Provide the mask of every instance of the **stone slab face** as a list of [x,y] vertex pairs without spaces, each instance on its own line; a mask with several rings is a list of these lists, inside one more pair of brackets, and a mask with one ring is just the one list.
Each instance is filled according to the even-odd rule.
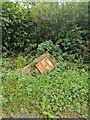
[[42,73],[47,70],[55,68],[54,67],[54,66],[52,62],[46,57],[47,58],[45,58],[38,63],[36,65],[37,69]]
[[31,63],[22,69],[22,73],[25,74],[32,74],[33,72],[38,73],[44,73],[45,71],[53,69],[55,67],[56,63],[55,59],[51,54],[47,53],[42,55],[36,59]]

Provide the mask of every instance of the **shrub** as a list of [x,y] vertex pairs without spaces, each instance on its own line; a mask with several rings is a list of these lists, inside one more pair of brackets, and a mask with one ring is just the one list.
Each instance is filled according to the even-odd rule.
[[[14,53],[13,52],[19,53],[19,51],[24,52],[27,54],[32,53],[32,54],[36,54],[36,51],[37,47],[39,44],[49,40],[53,41],[53,43],[59,45],[60,49],[61,50],[73,56],[72,54],[75,54],[75,57],[79,58],[80,55],[84,57],[86,49],[82,49],[85,48],[87,48],[86,41],[88,38],[88,33],[89,35],[87,24],[88,26],[88,4],[86,3],[68,3],[61,5],[63,4],[53,3],[35,3],[33,4],[29,3],[27,4],[22,5],[16,2],[17,3],[13,3],[9,2],[8,3],[4,2],[2,4],[2,11],[3,15],[2,20],[2,26],[3,50],[5,57],[7,54],[5,53],[8,53],[9,56]],[[29,6],[29,4],[31,5],[31,8],[27,7]],[[24,7],[27,6],[26,8]],[[76,54],[77,52],[77,56]]]
[[54,45],[52,41],[50,40],[48,41],[46,41],[38,45],[37,51],[37,55],[40,55],[47,52],[51,53],[54,57],[57,57],[62,55],[62,51],[59,47],[58,45]]

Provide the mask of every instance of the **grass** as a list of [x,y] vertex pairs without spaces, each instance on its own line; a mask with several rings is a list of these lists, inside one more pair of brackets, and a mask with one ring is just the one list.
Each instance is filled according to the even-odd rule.
[[[41,115],[45,117],[54,118],[61,118],[65,117],[70,118],[72,115],[87,118],[88,116],[88,108],[87,104],[88,100],[88,73],[86,67],[86,65],[80,64],[71,63],[65,62],[57,63],[57,67],[51,71],[49,71],[42,75],[40,74],[27,76],[20,73],[17,69],[21,69],[21,67],[26,65],[25,60],[23,60],[22,65],[19,61],[19,58],[15,58],[17,59],[13,62],[9,60],[3,60],[3,64],[2,71],[3,72],[2,77],[3,78],[2,83],[2,93],[3,97],[1,99],[2,111],[2,115],[5,116],[12,116],[19,113],[23,113],[23,112],[29,115],[33,115],[39,116]],[[21,61],[21,59],[26,59],[19,56]]]

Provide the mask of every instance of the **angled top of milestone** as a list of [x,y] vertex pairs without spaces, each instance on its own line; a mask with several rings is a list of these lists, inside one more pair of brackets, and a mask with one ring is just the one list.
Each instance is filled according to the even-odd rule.
[[53,69],[55,67],[55,63],[56,63],[55,59],[50,53],[46,53],[37,58],[31,63],[25,67],[23,68],[22,72],[28,74],[32,72],[33,71],[37,71],[41,73],[44,73],[45,71]]

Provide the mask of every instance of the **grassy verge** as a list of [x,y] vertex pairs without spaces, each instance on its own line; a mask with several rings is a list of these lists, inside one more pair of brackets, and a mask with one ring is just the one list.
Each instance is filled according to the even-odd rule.
[[49,71],[46,73],[42,75],[38,74],[39,75],[26,76],[21,74],[18,70],[24,66],[25,66],[25,60],[23,60],[22,65],[20,65],[19,60],[13,61],[7,60],[3,60],[3,65],[2,70],[3,74],[2,79],[3,77],[2,84],[2,93],[3,97],[1,99],[2,111],[2,115],[5,116],[12,116],[19,113],[25,113],[29,115],[33,114],[37,116],[43,115],[44,117],[55,118],[67,117],[71,117],[72,115],[82,117],[88,117],[88,108],[87,104],[88,98],[88,73],[84,65],[69,63],[65,62],[57,63],[57,67],[51,71]]

